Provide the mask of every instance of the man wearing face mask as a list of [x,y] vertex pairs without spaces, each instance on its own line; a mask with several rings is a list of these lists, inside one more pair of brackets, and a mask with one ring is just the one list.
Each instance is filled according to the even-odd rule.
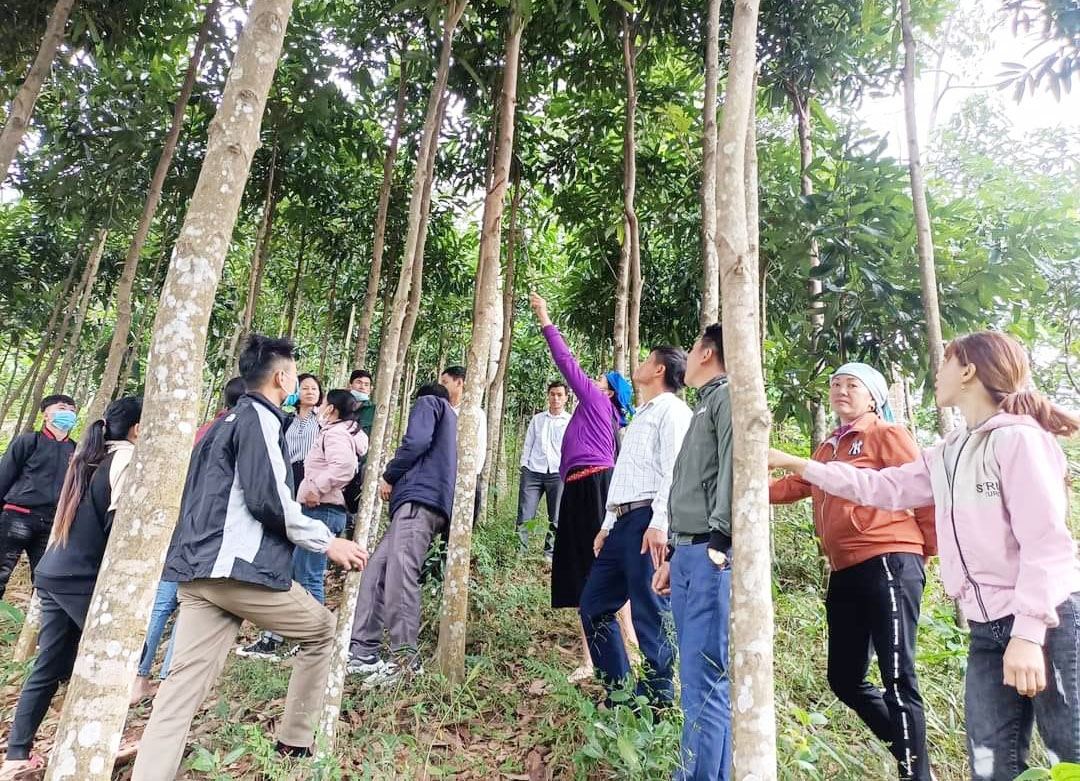
[[371,395],[373,386],[371,373],[365,370],[359,369],[352,372],[350,376],[350,389],[359,404],[354,418],[366,434],[370,437],[375,411],[375,406],[371,401]]
[[293,757],[311,754],[316,721],[321,711],[334,641],[334,616],[292,578],[294,547],[322,555],[346,569],[363,569],[368,553],[353,541],[335,537],[326,524],[303,513],[294,497],[293,472],[287,467],[282,405],[298,401],[298,379],[292,342],[254,334],[250,338],[238,362],[247,390],[232,410],[209,430],[192,455],[176,529],[166,557],[163,579],[179,582],[180,613],[176,625],[176,644],[170,672],[156,696],[151,718],[144,732],[132,777],[137,781],[172,779],[181,763],[191,720],[209,693],[244,619],[300,643],[294,660],[283,715],[278,721],[277,752]]
[[77,421],[75,401],[70,397],[59,393],[43,398],[40,407],[45,421],[41,430],[20,435],[13,440],[0,463],[0,498],[3,502],[0,517],[0,598],[2,598],[8,581],[22,553],[26,550],[32,574],[47,547],[59,494],[69,462],[77,444],[68,436]]

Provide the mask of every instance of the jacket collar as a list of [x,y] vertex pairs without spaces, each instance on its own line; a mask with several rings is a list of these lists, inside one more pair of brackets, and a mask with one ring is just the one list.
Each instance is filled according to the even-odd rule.
[[718,388],[722,387],[728,384],[728,375],[724,374],[719,375],[708,382],[699,389],[699,399],[709,395]]
[[846,428],[840,437],[836,437],[836,431],[832,432],[826,442],[835,442],[851,433],[863,433],[870,429],[875,427],[881,422],[881,418],[876,414],[872,412],[866,412],[858,418]]
[[285,415],[282,410],[271,402],[263,395],[255,391],[248,391],[243,398],[249,398],[252,403],[257,403],[265,407],[273,412],[279,421],[283,423],[285,419]]

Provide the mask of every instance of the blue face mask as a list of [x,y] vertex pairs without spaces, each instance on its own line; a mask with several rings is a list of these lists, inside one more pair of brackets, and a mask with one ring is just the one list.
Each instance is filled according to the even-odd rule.
[[370,400],[369,394],[360,391],[352,390],[351,393],[355,399],[359,402],[366,402]]
[[283,401],[282,406],[287,407],[297,407],[300,399],[300,387],[299,382],[297,382],[296,389]]
[[77,420],[77,416],[74,411],[66,410],[61,410],[53,414],[51,421],[51,425],[55,428],[63,432],[69,432],[76,424]]

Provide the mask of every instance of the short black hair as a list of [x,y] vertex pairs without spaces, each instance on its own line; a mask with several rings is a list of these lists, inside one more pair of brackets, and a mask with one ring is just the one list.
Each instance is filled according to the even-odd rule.
[[319,394],[316,406],[322,405],[324,398],[324,391],[321,382],[318,377],[310,373],[303,373],[298,376],[298,385],[302,383],[305,379],[310,379],[314,380],[318,388]]
[[246,392],[247,386],[245,380],[241,377],[234,377],[227,382],[223,390],[223,405],[225,409],[232,409],[237,403],[242,395]]
[[665,345],[653,348],[651,353],[656,355],[657,361],[664,366],[664,383],[668,390],[675,393],[685,386],[685,374],[687,362],[687,354],[679,348]]
[[465,380],[466,376],[466,367],[459,365],[447,366],[441,373],[440,376],[445,375],[455,379]]
[[701,338],[703,345],[708,348],[713,350],[716,360],[723,366],[725,362],[723,342],[723,337],[722,326],[718,323],[713,323],[705,328]]
[[248,389],[257,388],[267,381],[271,374],[278,369],[279,364],[284,361],[295,360],[295,348],[293,342],[286,338],[274,338],[254,333],[249,336],[238,361],[240,374],[247,384]]
[[555,380],[548,383],[547,390],[549,391],[557,387],[563,387],[564,391],[568,392],[568,387],[564,381],[560,380]]
[[443,385],[436,383],[427,383],[418,388],[415,398],[418,399],[425,396],[436,396],[449,402],[449,392]]
[[372,375],[369,371],[361,369],[357,369],[352,372],[349,379],[350,384],[359,378],[363,378],[372,379]]
[[52,394],[43,398],[40,403],[39,407],[42,412],[49,406],[59,403],[65,403],[73,406],[77,406],[75,400],[70,396],[63,394]]

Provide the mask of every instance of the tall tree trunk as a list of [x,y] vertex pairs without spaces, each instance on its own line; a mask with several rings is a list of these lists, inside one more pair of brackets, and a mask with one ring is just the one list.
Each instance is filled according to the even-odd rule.
[[629,367],[631,371],[637,368],[640,358],[639,334],[641,298],[643,283],[641,269],[640,246],[640,232],[635,203],[636,193],[636,112],[637,106],[636,69],[637,51],[636,44],[637,24],[631,22],[629,12],[624,9],[623,24],[623,54],[626,95],[624,126],[624,178],[623,183],[624,241],[628,246],[629,277],[627,325],[627,348],[629,355]]
[[79,345],[85,320],[89,307],[104,251],[109,229],[103,228],[99,233],[96,243],[88,259],[84,284],[80,292],[78,307],[72,326],[67,348],[64,353],[59,371],[53,386],[55,392],[62,392],[66,384],[71,367],[79,350]]
[[318,372],[318,376],[325,381],[326,377],[325,372],[330,339],[333,332],[338,279],[338,272],[336,262],[331,269],[331,286],[328,299],[327,315],[323,331]]
[[472,336],[467,356],[465,390],[458,418],[458,466],[450,531],[438,645],[436,651],[436,666],[450,681],[459,682],[465,677],[465,648],[473,510],[478,464],[486,444],[478,441],[481,405],[486,383],[486,368],[490,353],[491,325],[496,316],[501,228],[513,146],[518,71],[523,24],[519,2],[512,2],[505,49],[501,107],[492,181],[485,200],[481,237],[481,254],[476,276]]
[[297,263],[293,281],[290,290],[287,308],[287,324],[284,332],[291,341],[294,337],[297,312],[300,294],[300,285],[303,273],[307,238],[307,216],[305,212],[301,227],[301,231]]
[[37,54],[25,79],[9,108],[7,120],[0,134],[0,183],[4,180],[15,158],[20,144],[28,125],[43,84],[48,76],[58,48],[64,36],[65,27],[76,0],[57,0],[49,17],[44,35]]
[[[812,98],[792,86],[788,90],[796,122],[800,154],[800,193],[804,196],[812,195],[814,191],[809,171],[814,158],[810,110]],[[821,354],[820,340],[824,326],[824,303],[819,300],[823,290],[821,280],[813,276],[813,270],[820,266],[820,254],[819,245],[816,238],[810,238],[809,261],[811,276],[808,281],[808,291],[811,298],[809,316],[811,324],[813,354]],[[816,450],[828,435],[828,414],[823,400],[819,398],[810,399],[812,449]]]
[[719,23],[721,0],[708,0],[706,28],[705,79],[703,119],[703,147],[701,192],[702,214],[703,289],[699,321],[702,328],[717,322],[719,318],[719,267],[715,240],[717,216],[716,212],[717,140],[717,97],[719,70]]
[[[928,346],[930,377],[935,377],[944,361],[944,345],[937,286],[933,241],[918,139],[915,97],[916,44],[913,36],[910,0],[900,0],[902,34],[905,56],[902,74],[909,167],[920,273],[920,278]],[[936,404],[938,432],[943,436],[954,427],[951,415]]]
[[112,337],[106,362],[99,385],[88,410],[87,420],[99,419],[114,394],[123,358],[127,351],[132,321],[132,290],[136,276],[141,253],[158,207],[165,179],[171,164],[183,125],[187,106],[197,78],[201,56],[216,16],[219,0],[211,0],[207,6],[200,28],[197,33],[193,50],[174,110],[171,124],[151,180],[141,216],[127,253],[116,291],[116,312]]
[[80,645],[80,655],[67,691],[46,778],[52,781],[68,778],[92,781],[109,779],[128,710],[128,700],[146,624],[161,571],[162,558],[177,517],[198,413],[208,325],[219,280],[259,135],[266,100],[281,52],[292,0],[253,0],[221,99],[221,105],[210,126],[206,154],[168,272],[154,324],[140,438],[119,504]]
[[[430,176],[429,158],[436,153],[440,128],[438,121],[447,84],[453,37],[469,0],[450,0],[445,6],[441,49],[435,79],[428,102],[426,118],[413,180],[405,245],[391,310],[384,309],[376,379],[374,385],[376,412],[369,441],[368,464],[379,465],[383,462],[383,443],[391,411],[389,406],[401,333],[413,270],[412,266],[424,221],[422,211],[426,183]],[[332,659],[318,742],[320,757],[332,755],[336,735],[353,619],[360,581],[360,573],[349,573],[346,577],[338,617],[336,651]],[[355,540],[363,545],[367,545],[375,508],[376,488],[381,473],[379,469],[367,469],[365,476],[356,522]]]
[[733,563],[731,657],[734,728],[734,779],[775,779],[777,775],[773,676],[773,616],[768,508],[767,458],[770,422],[762,372],[758,322],[758,262],[751,252],[752,226],[748,224],[748,195],[745,184],[749,124],[755,111],[754,80],[758,0],[736,0],[729,47],[730,54],[723,119],[718,138],[717,243],[721,269],[721,293],[726,365],[730,381],[733,408],[741,412],[733,433],[734,477],[732,506],[733,536],[740,552]]
[[344,342],[341,354],[341,361],[338,373],[338,379],[337,384],[339,387],[344,385],[348,378],[349,373],[350,339],[353,332],[353,328],[355,319],[356,307],[355,303],[350,305],[350,310]]
[[399,84],[395,107],[394,120],[386,154],[383,163],[383,180],[380,188],[373,242],[372,261],[358,331],[354,361],[355,366],[360,367],[366,363],[371,329],[381,276],[387,218],[393,182],[394,168],[405,114],[407,91],[407,72],[405,54],[407,44],[403,43],[399,67]]
[[127,385],[135,367],[139,364],[147,328],[152,322],[153,303],[158,297],[160,290],[157,285],[157,281],[161,266],[168,258],[170,254],[169,245],[162,245],[150,277],[151,287],[144,302],[134,340],[125,360],[121,374],[117,384],[116,396],[121,396],[125,394]]
[[[513,193],[511,197],[509,222],[506,240],[506,257],[504,275],[502,308],[503,312],[502,335],[496,373],[490,387],[487,414],[487,425],[488,439],[485,444],[486,450],[485,465],[482,480],[484,486],[491,486],[493,474],[497,477],[502,430],[506,404],[507,371],[511,353],[514,317],[515,251],[517,235],[517,221],[521,195],[520,166],[514,172]],[[484,491],[481,496],[479,519],[486,519],[491,491]]]

